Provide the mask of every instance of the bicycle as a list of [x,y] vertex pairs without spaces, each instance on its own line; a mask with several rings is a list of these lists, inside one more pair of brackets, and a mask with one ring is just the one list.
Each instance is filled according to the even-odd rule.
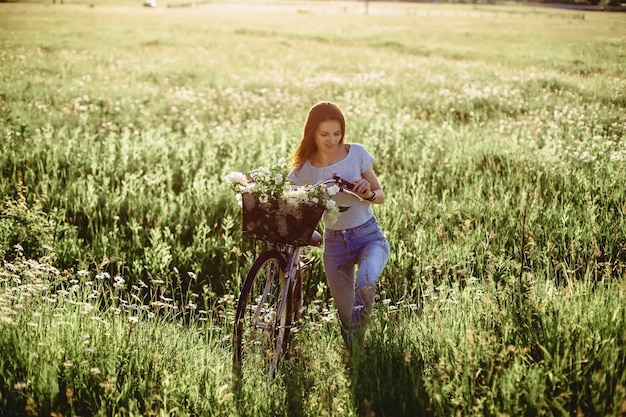
[[[292,334],[305,307],[302,286],[303,272],[314,260],[301,257],[301,251],[305,246],[320,246],[323,238],[315,229],[325,209],[313,204],[304,208],[311,211],[298,225],[300,229],[288,237],[278,236],[266,227],[262,233],[247,233],[244,229],[244,235],[270,244],[274,248],[262,252],[254,261],[242,286],[237,304],[233,337],[233,368],[236,375],[241,376],[244,368],[262,368],[267,370],[267,379],[273,378],[281,360],[288,351]],[[333,179],[325,180],[313,186],[321,186],[337,185],[340,191],[351,195],[362,201],[359,195],[351,191],[352,184],[335,175]],[[246,203],[254,204],[249,195],[242,198],[245,225],[246,219]]]

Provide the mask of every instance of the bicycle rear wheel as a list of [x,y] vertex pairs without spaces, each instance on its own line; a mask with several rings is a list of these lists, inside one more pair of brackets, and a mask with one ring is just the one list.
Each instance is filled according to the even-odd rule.
[[293,318],[291,288],[287,284],[285,274],[286,261],[279,251],[272,250],[262,253],[254,262],[243,285],[238,302],[236,311],[233,342],[234,342],[233,366],[238,376],[249,370],[264,370],[269,378],[273,377],[279,362],[286,349]]

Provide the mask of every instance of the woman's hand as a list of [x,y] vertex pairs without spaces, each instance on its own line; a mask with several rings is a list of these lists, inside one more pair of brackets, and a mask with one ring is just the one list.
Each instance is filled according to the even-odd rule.
[[353,186],[352,190],[366,200],[372,196],[372,188],[370,183],[366,179],[362,178],[357,180],[352,181]]
[[379,181],[371,166],[361,175],[364,178],[354,181],[355,186],[353,190],[364,199],[371,203],[380,204],[384,201],[385,196]]

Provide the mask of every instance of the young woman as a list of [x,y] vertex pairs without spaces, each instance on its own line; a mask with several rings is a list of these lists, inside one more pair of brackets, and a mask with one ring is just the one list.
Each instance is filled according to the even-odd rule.
[[309,112],[304,129],[304,134],[293,156],[293,168],[289,175],[292,182],[297,185],[314,184],[337,175],[353,184],[353,191],[362,197],[364,202],[343,193],[335,194],[334,198],[340,206],[349,206],[331,225],[324,215],[324,241],[323,262],[328,284],[340,318],[342,334],[350,349],[354,341],[362,346],[368,316],[373,307],[378,279],[388,259],[390,247],[372,211],[371,204],[381,204],[386,197],[372,166],[374,159],[362,145],[355,143],[345,144],[345,119],[340,109],[332,102],[321,102],[314,105]]

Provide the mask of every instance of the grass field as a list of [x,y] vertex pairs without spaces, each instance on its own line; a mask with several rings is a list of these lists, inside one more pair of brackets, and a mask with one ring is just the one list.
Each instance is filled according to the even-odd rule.
[[[551,415],[626,416],[626,78],[626,29],[622,14],[568,12],[522,6],[448,5],[363,2],[210,2],[189,7],[183,2],[159,3],[156,8],[114,1],[0,3],[0,257],[0,404],[2,415],[351,416]],[[373,155],[387,198],[375,211],[392,246],[392,255],[380,281],[379,298],[366,341],[367,357],[359,363],[347,364],[317,249],[310,250],[318,259],[305,281],[308,308],[292,354],[272,382],[251,371],[237,385],[232,381],[230,336],[236,293],[256,253],[264,248],[242,237],[239,207],[223,175],[231,171],[246,171],[292,155],[310,105],[327,98],[346,110],[348,141],[363,143]]]

